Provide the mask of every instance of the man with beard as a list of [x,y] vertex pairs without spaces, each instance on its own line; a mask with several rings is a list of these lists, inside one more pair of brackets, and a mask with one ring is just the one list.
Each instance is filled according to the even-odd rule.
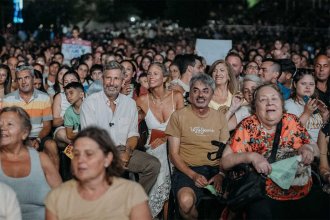
[[198,213],[196,208],[202,196],[204,195],[203,188],[209,184],[213,184],[216,190],[220,192],[223,179],[225,175],[220,169],[220,163],[219,159],[211,161],[207,156],[208,152],[215,152],[219,149],[211,144],[212,139],[213,140],[225,143],[229,137],[228,125],[223,113],[210,108],[208,106],[214,92],[215,86],[214,80],[207,74],[199,74],[192,77],[190,81],[190,89],[189,96],[191,105],[174,112],[171,117],[165,132],[169,137],[169,148],[171,161],[174,166],[174,171],[172,177],[172,188],[177,199],[181,216],[185,219],[198,219]]
[[137,145],[139,135],[138,130],[138,114],[136,104],[134,100],[120,93],[121,88],[124,82],[125,72],[124,68],[118,63],[115,61],[111,61],[105,66],[103,76],[103,91],[98,92],[91,95],[86,99],[82,105],[80,116],[81,124],[82,129],[92,125],[101,127],[107,131],[116,146],[118,146],[123,164],[130,171],[138,174],[140,183],[144,188],[147,194],[150,191],[157,178],[160,168],[160,162],[154,157],[144,152],[135,149]]

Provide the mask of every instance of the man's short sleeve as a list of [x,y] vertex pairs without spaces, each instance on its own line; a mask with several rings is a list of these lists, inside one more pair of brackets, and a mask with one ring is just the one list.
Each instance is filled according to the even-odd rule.
[[226,119],[224,114],[223,113],[219,111],[219,115],[222,126],[223,125],[221,130],[220,131],[219,140],[224,143],[228,143],[227,142],[230,136],[229,133],[228,123]]
[[47,96],[44,103],[44,107],[42,113],[43,122],[44,121],[49,121],[53,120],[53,117],[51,105],[51,101],[49,97],[50,96]]
[[181,136],[181,130],[182,132],[181,125],[179,120],[179,116],[178,111],[175,111],[171,116],[168,124],[166,128],[165,132],[167,135],[180,138]]

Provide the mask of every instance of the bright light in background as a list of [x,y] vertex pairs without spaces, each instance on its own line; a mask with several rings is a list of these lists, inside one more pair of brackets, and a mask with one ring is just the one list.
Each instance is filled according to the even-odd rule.
[[131,16],[130,19],[131,22],[135,22],[136,20],[137,19],[133,16]]
[[23,17],[22,16],[23,4],[23,0],[13,0],[14,11],[13,20],[14,23],[23,23],[24,21]]

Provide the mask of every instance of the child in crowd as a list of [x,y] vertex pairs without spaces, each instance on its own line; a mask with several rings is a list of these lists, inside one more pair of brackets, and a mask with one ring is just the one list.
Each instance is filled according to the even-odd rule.
[[80,130],[80,110],[84,97],[84,89],[81,83],[77,82],[73,82],[68,84],[68,85],[64,87],[65,94],[67,99],[71,105],[66,111],[64,115],[64,124],[66,131],[67,138],[72,141]]
[[91,67],[90,72],[90,74],[93,81],[93,82],[90,86],[87,94],[88,96],[92,94],[103,90],[103,66],[99,64],[95,64]]
[[138,83],[134,91],[133,95],[133,99],[136,100],[137,98],[137,97],[147,94],[148,92],[149,87],[147,78],[147,74],[145,73],[141,73],[140,77],[139,75]]

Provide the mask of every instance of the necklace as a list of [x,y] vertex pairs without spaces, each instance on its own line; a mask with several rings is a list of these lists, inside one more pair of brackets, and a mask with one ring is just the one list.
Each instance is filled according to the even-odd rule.
[[154,98],[156,97],[152,94],[154,93],[151,93],[151,99],[154,105],[155,103],[155,106],[157,102],[155,101],[158,100],[159,100],[159,104],[162,105],[165,97],[165,94],[164,96],[159,98]]

